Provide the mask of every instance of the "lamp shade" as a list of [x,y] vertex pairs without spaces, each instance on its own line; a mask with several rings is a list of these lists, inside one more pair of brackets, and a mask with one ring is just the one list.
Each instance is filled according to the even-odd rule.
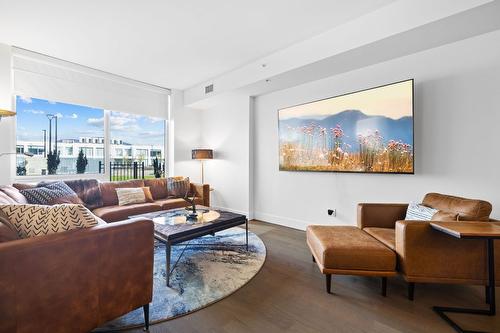
[[213,150],[211,149],[193,149],[192,152],[192,159],[200,160],[209,159],[213,159]]
[[12,111],[1,109],[0,110],[0,117],[7,117],[14,116],[16,113]]

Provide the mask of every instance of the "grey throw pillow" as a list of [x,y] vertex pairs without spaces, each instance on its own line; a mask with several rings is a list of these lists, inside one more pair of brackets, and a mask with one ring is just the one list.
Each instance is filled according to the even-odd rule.
[[30,204],[48,205],[61,204],[67,203],[70,204],[83,204],[83,202],[71,188],[63,182],[59,181],[54,183],[46,184],[42,187],[37,187],[29,189],[25,189],[20,191],[26,198]]

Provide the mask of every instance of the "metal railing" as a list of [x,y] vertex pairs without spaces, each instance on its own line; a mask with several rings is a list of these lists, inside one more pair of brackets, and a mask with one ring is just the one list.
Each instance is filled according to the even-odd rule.
[[[109,162],[109,177],[110,181],[120,181],[132,179],[136,179],[155,178],[153,166],[145,166],[145,162],[139,162]],[[101,174],[105,172],[104,162],[99,161],[99,173]],[[165,163],[161,163],[162,176],[165,176]]]

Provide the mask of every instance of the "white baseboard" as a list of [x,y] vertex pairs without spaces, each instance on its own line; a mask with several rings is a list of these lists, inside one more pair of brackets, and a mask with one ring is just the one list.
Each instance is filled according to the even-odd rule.
[[254,219],[258,220],[288,227],[304,231],[308,225],[312,224],[311,222],[280,216],[256,211],[253,215],[254,215]]
[[218,209],[218,210],[222,210],[238,214],[241,214],[247,216],[248,219],[252,219],[253,217],[248,213],[250,212],[246,211],[237,210],[225,207],[215,206],[211,206],[211,208]]
[[212,206],[212,208],[231,212],[239,214],[246,215],[249,220],[255,219],[261,221],[279,225],[305,231],[307,226],[315,223],[313,223],[308,221],[290,218],[271,214],[260,212],[255,212],[251,214],[247,211],[236,210],[231,208],[216,206]]

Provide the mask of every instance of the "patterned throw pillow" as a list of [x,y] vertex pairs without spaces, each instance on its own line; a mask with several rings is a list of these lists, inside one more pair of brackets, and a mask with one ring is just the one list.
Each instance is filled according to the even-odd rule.
[[73,190],[67,185],[63,181],[53,183],[44,185],[43,187],[38,187],[26,189],[20,191],[26,198],[29,204],[51,205],[67,203],[72,204],[84,204],[81,200]]
[[438,210],[416,203],[413,202],[409,204],[406,215],[405,220],[413,220],[430,221],[434,215],[438,212]]
[[190,182],[189,177],[184,178],[174,177],[171,177],[167,178],[167,184],[168,196],[170,197],[179,198],[183,198],[190,190]]
[[145,192],[142,187],[138,187],[136,188],[116,188],[116,192],[118,197],[118,202],[119,206],[122,206],[132,204],[145,203],[146,201],[146,197]]
[[81,228],[86,228],[95,226],[103,222],[82,205],[65,204],[50,206],[23,204],[17,205],[0,205],[0,210],[8,216],[11,225],[16,231],[21,238],[27,238],[61,232]]

